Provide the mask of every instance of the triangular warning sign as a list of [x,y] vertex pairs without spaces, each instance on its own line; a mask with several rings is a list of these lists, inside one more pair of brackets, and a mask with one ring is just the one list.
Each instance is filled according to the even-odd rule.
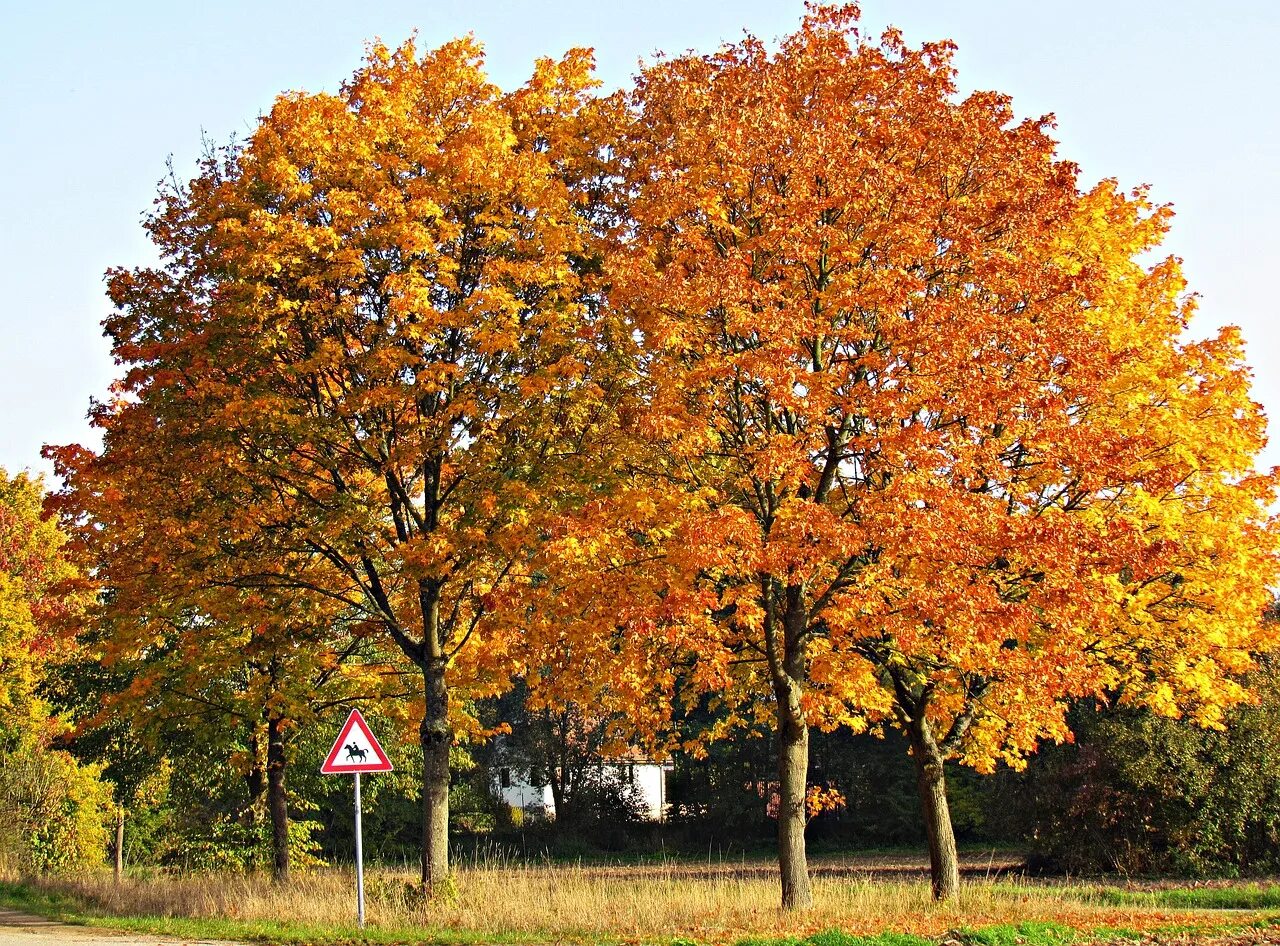
[[358,710],[353,709],[321,769],[322,774],[348,774],[392,771],[392,765]]

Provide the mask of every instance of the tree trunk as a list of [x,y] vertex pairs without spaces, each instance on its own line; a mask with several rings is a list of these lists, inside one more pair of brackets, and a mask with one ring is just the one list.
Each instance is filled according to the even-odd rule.
[[955,837],[945,790],[944,756],[934,736],[921,708],[908,726],[911,751],[917,774],[917,783],[927,834],[930,858],[933,898],[938,901],[946,901],[956,896],[959,890],[958,860]]
[[787,585],[782,609],[777,609],[772,580],[765,580],[763,588],[766,603],[765,640],[774,690],[778,740],[779,803],[777,812],[779,861],[783,909],[789,911],[807,910],[813,905],[804,835],[807,821],[806,799],[809,747],[809,731],[801,699],[807,672],[806,661],[804,590],[802,585]]
[[449,823],[449,756],[452,740],[448,717],[449,694],[445,675],[446,663],[444,658],[427,659],[423,668],[425,685],[425,713],[420,729],[420,739],[423,758],[423,820],[422,881],[425,891],[430,892],[447,880],[449,873],[448,827]]
[[124,862],[125,816],[124,805],[116,805],[116,813],[115,836],[113,863],[113,880],[116,885],[120,884],[122,877]]
[[554,806],[556,831],[561,834],[576,820],[577,812],[575,802],[579,785],[575,768],[570,765],[568,729],[568,712],[566,708],[555,715],[549,710],[544,711],[548,732],[548,744],[554,746],[554,758],[549,765]]
[[803,719],[786,713],[779,726],[779,770],[778,841],[783,910],[805,910],[813,905],[804,835],[807,820],[806,795],[809,748],[809,731]]
[[267,776],[267,798],[272,830],[273,879],[278,883],[287,882],[289,874],[289,826],[286,787],[286,749],[284,739],[284,721],[275,717],[268,719]]

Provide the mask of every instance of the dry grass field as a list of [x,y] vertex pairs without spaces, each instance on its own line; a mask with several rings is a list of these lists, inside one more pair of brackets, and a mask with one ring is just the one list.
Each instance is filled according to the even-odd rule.
[[[371,928],[419,935],[462,934],[462,938],[554,942],[668,942],[677,937],[716,943],[752,936],[802,935],[832,928],[860,936],[892,931],[937,938],[950,929],[1037,922],[1065,925],[1084,933],[1103,928],[1136,931],[1221,923],[1231,915],[1190,901],[1115,888],[1025,879],[994,856],[966,859],[964,892],[956,902],[940,906],[931,903],[926,876],[917,858],[855,858],[814,862],[815,909],[798,917],[780,913],[774,867],[765,863],[642,866],[468,865],[458,870],[456,895],[426,904],[414,895],[412,873],[372,869],[367,876],[368,915]],[[333,869],[297,875],[287,886],[274,886],[266,876],[218,875],[134,877],[114,886],[109,874],[43,881],[40,886],[112,915],[293,922],[311,927],[350,927],[354,912],[353,873]]]

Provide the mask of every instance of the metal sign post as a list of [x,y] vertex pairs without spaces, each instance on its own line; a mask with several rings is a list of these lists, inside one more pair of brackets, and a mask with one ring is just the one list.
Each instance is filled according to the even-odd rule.
[[361,773],[393,771],[391,764],[358,710],[352,710],[321,769],[323,774],[354,774],[354,833],[358,924],[362,930],[365,925],[361,792]]
[[360,772],[355,772],[354,777],[354,810],[355,814],[354,829],[356,873],[358,925],[361,930],[365,925],[365,907],[363,873],[362,836],[361,809],[361,791]]

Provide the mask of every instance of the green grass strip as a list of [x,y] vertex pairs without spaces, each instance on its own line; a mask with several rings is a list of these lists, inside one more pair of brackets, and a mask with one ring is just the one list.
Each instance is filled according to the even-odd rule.
[[1099,902],[1109,905],[1162,907],[1180,909],[1229,910],[1253,910],[1280,909],[1280,885],[1261,885],[1255,884],[1240,886],[1178,888],[1144,891],[1100,888],[1095,895]]
[[[1085,937],[1081,932],[1058,924],[1029,922],[1018,924],[1004,924],[956,931],[955,938],[966,946],[1064,946]],[[750,937],[738,940],[734,946],[933,946],[935,940],[911,934],[886,932],[871,936],[859,936],[829,929],[803,938],[794,937],[776,938]],[[688,940],[674,940],[672,946],[693,946]]]

